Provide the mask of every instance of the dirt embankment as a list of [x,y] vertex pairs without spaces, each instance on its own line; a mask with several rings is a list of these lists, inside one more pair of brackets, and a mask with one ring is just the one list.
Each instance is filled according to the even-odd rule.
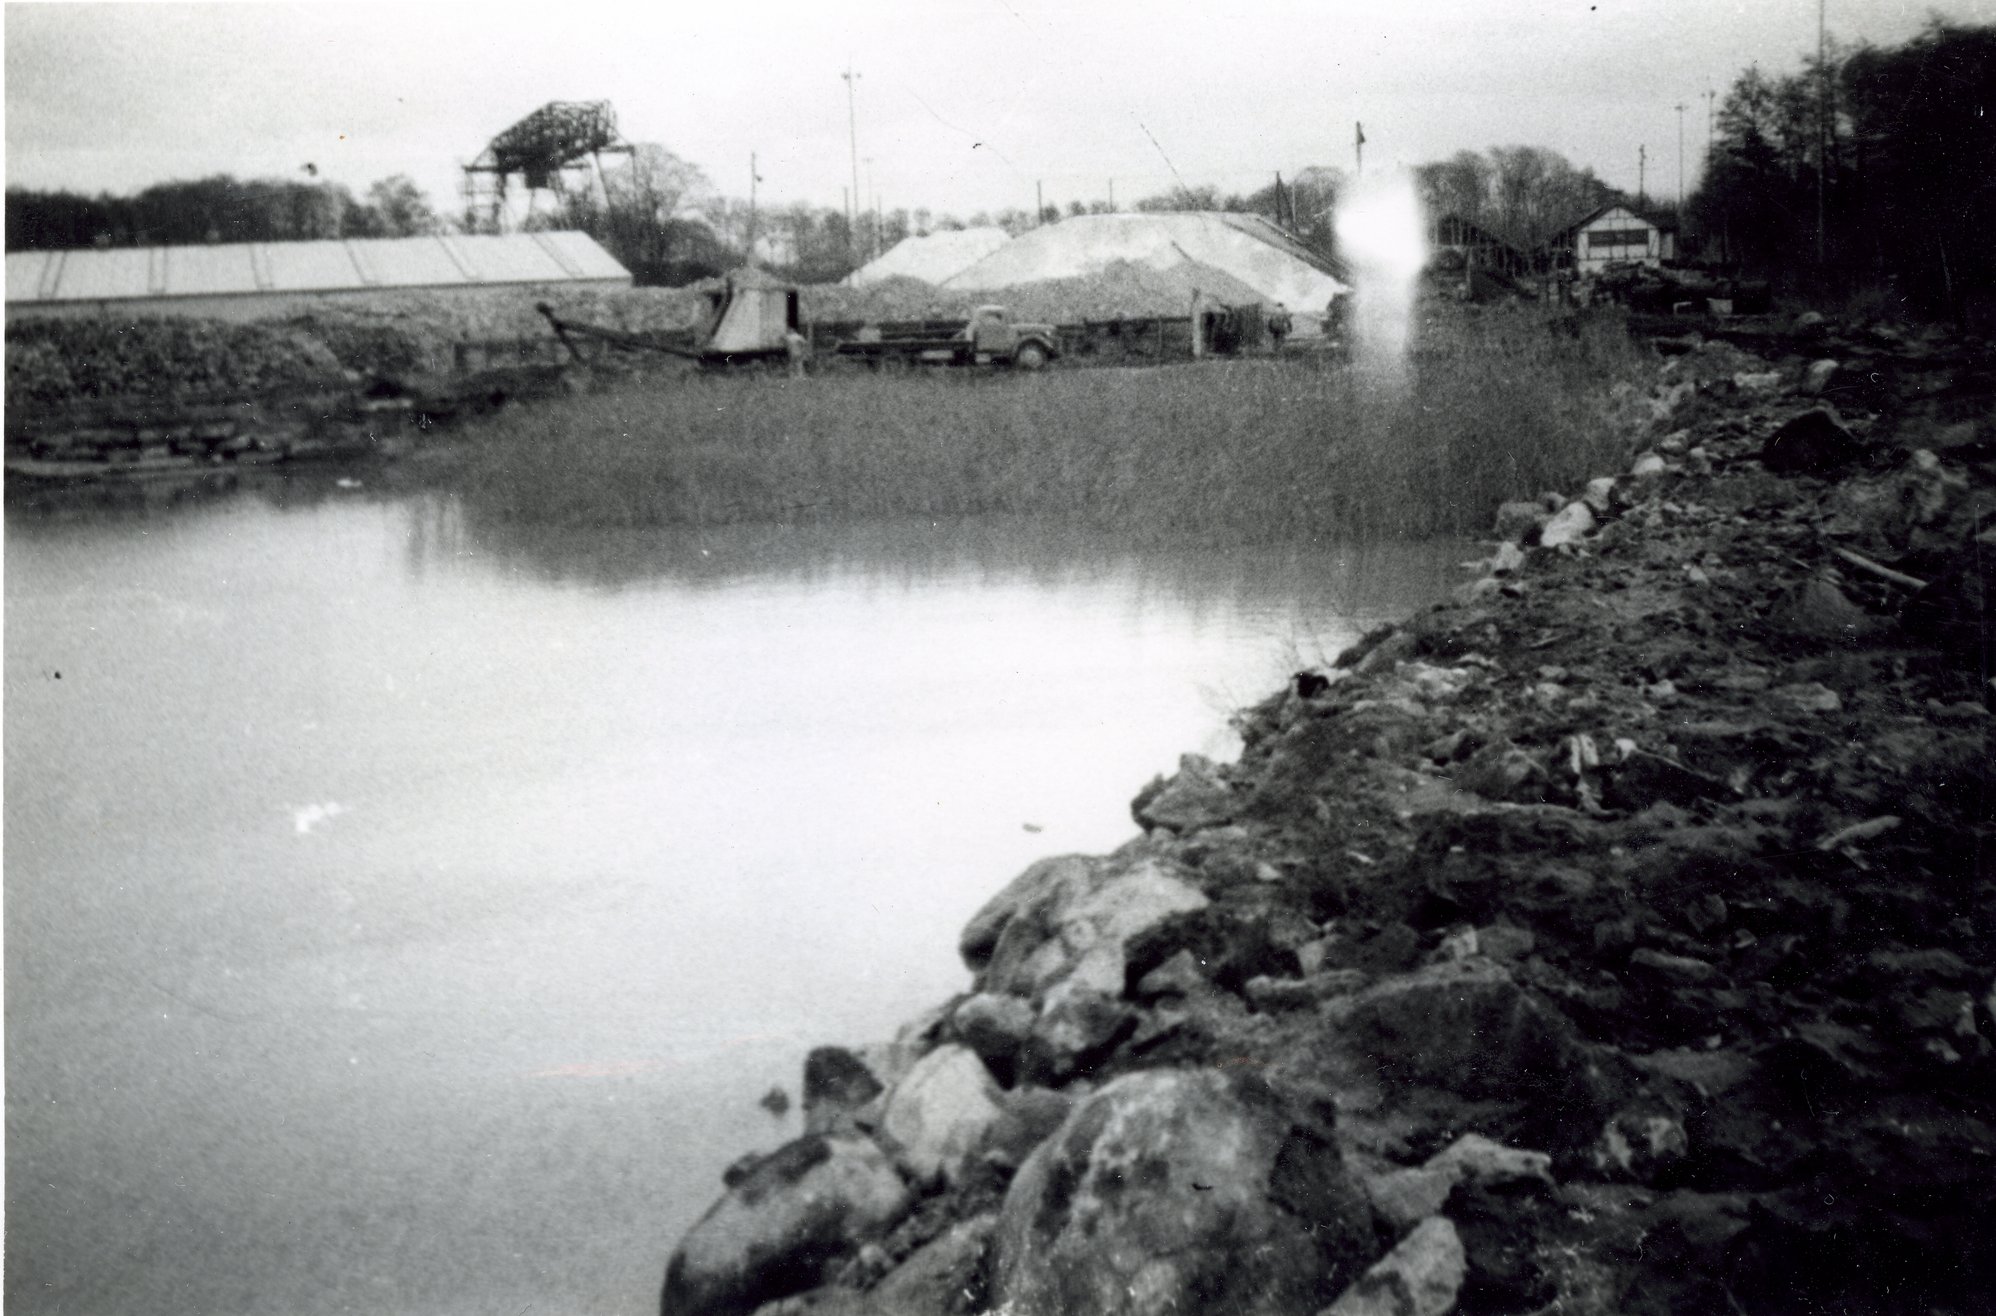
[[1724,344],[1677,343],[1648,394],[1629,394],[1632,469],[1583,493],[1504,508],[1500,543],[1458,600],[1386,630],[1240,716],[1247,748],[1231,766],[1190,759],[1133,803],[1145,835],[1110,856],[1044,860],[995,896],[962,935],[974,990],[911,1021],[891,1044],[816,1050],[804,1066],[807,1137],[731,1169],[723,1196],[673,1252],[663,1295],[667,1312],[1627,1312],[1971,1312],[1996,1291],[1986,1212],[1996,1173],[1996,864],[1991,860],[1990,617],[1996,430],[1986,358],[1872,333],[1787,344],[1784,359],[1753,359]]

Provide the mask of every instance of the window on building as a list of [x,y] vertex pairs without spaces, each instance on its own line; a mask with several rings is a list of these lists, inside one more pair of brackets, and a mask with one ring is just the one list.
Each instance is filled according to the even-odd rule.
[[1640,247],[1646,249],[1649,243],[1650,230],[1645,228],[1594,229],[1586,234],[1590,249],[1617,247]]

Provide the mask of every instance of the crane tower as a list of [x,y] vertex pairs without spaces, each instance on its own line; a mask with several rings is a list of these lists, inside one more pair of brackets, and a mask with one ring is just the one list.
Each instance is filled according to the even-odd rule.
[[629,153],[633,148],[619,135],[614,108],[609,102],[549,102],[495,136],[472,162],[463,166],[467,227],[474,231],[501,232],[505,222],[505,202],[510,178],[521,177],[528,192],[530,216],[538,193],[545,190],[563,194],[567,172],[594,164],[597,184],[602,184],[602,153]]

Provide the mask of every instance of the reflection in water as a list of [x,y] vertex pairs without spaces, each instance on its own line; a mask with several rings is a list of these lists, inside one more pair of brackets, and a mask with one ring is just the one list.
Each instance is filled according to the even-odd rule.
[[1114,580],[1130,605],[1183,608],[1195,619],[1217,605],[1316,619],[1312,629],[1376,622],[1405,614],[1411,601],[1433,599],[1461,578],[1454,564],[1473,554],[1456,542],[1216,546],[1209,543],[1134,546],[1115,532],[1014,518],[735,525],[708,528],[574,530],[479,519],[453,498],[436,495],[411,511],[410,569],[482,554],[498,567],[554,583],[610,590],[652,584],[701,589],[728,587],[748,579],[811,584],[839,579],[910,587],[937,581],[1060,589]]
[[1225,712],[1450,582],[1450,549],[1129,551],[1110,538],[1003,523],[776,527],[588,536],[470,523],[448,495],[325,472],[218,489],[197,485],[88,502],[10,501],[6,530],[6,1040],[10,1311],[651,1311],[669,1243],[713,1196],[727,1160],[795,1133],[755,1104],[816,1042],[869,1040],[964,985],[954,935],[989,892],[1042,853],[1107,849],[1130,834],[1129,795],[1184,750],[1226,753]]

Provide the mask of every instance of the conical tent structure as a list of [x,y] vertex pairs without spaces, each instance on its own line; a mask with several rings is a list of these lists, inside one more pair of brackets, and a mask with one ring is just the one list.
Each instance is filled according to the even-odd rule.
[[1200,212],[1077,216],[1024,233],[942,284],[948,291],[995,292],[1059,280],[1100,279],[1119,270],[1147,269],[1179,276],[1196,287],[1203,271],[1219,271],[1233,290],[1245,286],[1270,306],[1279,302],[1298,314],[1299,327],[1308,325],[1349,288],[1329,266],[1280,229],[1256,216]]

